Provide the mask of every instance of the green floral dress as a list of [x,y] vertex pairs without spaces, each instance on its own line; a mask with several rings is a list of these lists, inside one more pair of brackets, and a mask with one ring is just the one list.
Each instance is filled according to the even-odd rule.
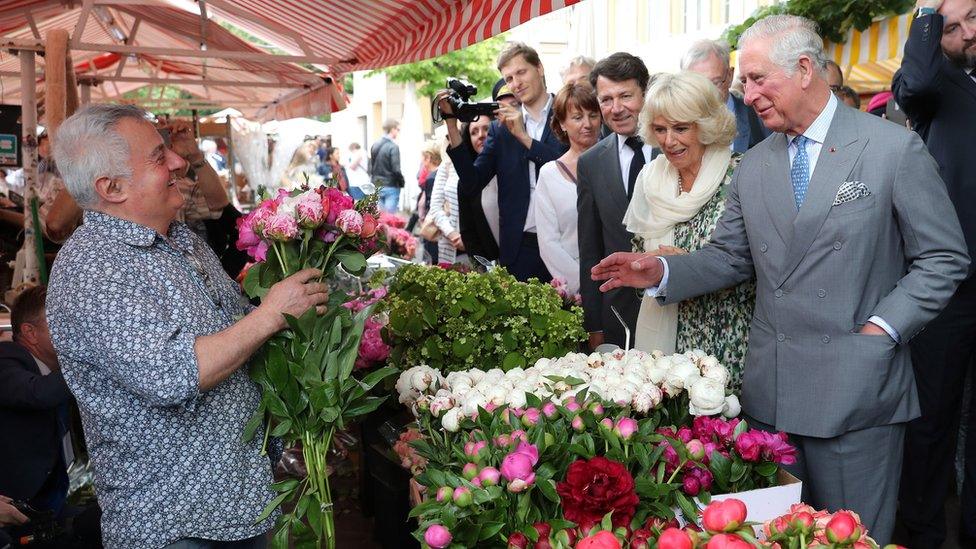
[[[755,304],[755,281],[751,280],[734,287],[681,302],[678,310],[676,348],[678,352],[700,349],[717,357],[729,370],[734,388],[738,390],[748,341],[748,331]],[[701,209],[697,215],[688,221],[675,226],[674,245],[690,252],[700,249],[708,243],[717,223],[724,212],[726,195],[734,170],[741,158],[741,154],[733,154],[725,179],[714,195]],[[633,240],[634,251],[644,252],[644,239],[636,235]]]

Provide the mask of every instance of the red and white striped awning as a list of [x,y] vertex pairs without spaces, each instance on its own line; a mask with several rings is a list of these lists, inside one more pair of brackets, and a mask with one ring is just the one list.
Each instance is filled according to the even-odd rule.
[[[426,59],[474,44],[544,14],[576,3],[580,0],[208,0],[201,2],[186,0],[7,0],[0,8],[0,46],[12,49],[18,44],[42,41],[48,29],[67,29],[72,36],[72,53],[77,75],[102,84],[93,97],[97,100],[117,99],[124,92],[151,84],[145,78],[168,80],[204,103],[233,106],[250,116],[265,119],[317,115],[343,108],[346,102],[337,78],[346,71],[378,68]],[[6,101],[17,98],[19,64],[14,56],[0,52],[0,80]],[[222,24],[242,29],[269,44],[265,50],[242,39]]]

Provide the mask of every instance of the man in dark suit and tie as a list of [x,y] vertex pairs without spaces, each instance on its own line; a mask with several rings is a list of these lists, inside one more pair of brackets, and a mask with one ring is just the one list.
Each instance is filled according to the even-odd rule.
[[908,344],[943,309],[968,271],[969,260],[962,231],[935,163],[918,136],[904,128],[840,104],[824,78],[827,59],[814,22],[795,16],[777,15],[758,20],[740,39],[739,67],[745,82],[745,100],[776,133],[745,154],[729,185],[725,210],[706,246],[689,254],[664,257],[618,253],[604,260],[592,272],[609,289],[625,286],[645,288],[662,303],[670,304],[735,285],[754,277],[757,281],[755,314],[751,324],[742,384],[742,409],[751,426],[786,431],[798,451],[797,464],[786,467],[804,481],[804,499],[816,508],[850,509],[858,513],[879,545],[887,544],[894,526],[906,423],[919,416],[919,403]]
[[540,256],[532,203],[538,172],[542,165],[561,156],[567,149],[555,136],[550,128],[553,96],[546,91],[543,66],[536,51],[522,43],[511,43],[499,56],[497,66],[510,90],[521,103],[520,107],[502,104],[497,112],[497,119],[491,123],[487,139],[481,154],[475,160],[462,142],[456,119],[451,117],[452,112],[441,91],[435,100],[444,116],[450,142],[448,153],[459,176],[459,197],[465,196],[478,200],[483,190],[497,174],[499,215],[499,263],[521,282],[533,277],[547,283],[551,277]]
[[634,291],[624,289],[602,294],[589,275],[590,269],[603,258],[614,252],[632,250],[632,236],[623,225],[623,217],[628,207],[637,176],[644,165],[653,159],[652,149],[637,136],[638,120],[650,79],[647,68],[641,59],[628,53],[618,52],[598,62],[590,73],[589,79],[596,92],[604,123],[612,132],[583,154],[578,161],[578,236],[580,252],[581,290],[584,313],[584,328],[589,334],[590,349],[594,349],[604,342],[625,346],[625,331],[611,311],[611,306],[617,308],[633,335],[641,302]]
[[765,128],[753,109],[749,108],[740,97],[730,93],[734,69],[730,64],[730,48],[726,42],[704,39],[694,43],[681,60],[681,69],[701,74],[713,82],[727,107],[736,116],[737,132],[732,145],[733,152],[743,153],[767,137],[771,132]]
[[[959,218],[970,255],[976,254],[976,165],[972,162],[976,147],[976,0],[919,0],[905,48],[902,66],[895,76],[892,88],[896,102],[902,108],[938,163],[941,175]],[[946,539],[945,500],[953,474],[953,467],[964,383],[976,352],[976,282],[971,274],[958,288],[945,310],[912,343],[912,355],[918,387],[922,416],[909,424],[906,434],[906,448],[899,510],[900,518],[909,535],[906,545],[921,549],[940,547]],[[965,475],[961,501],[960,540],[963,546],[976,546],[976,403],[975,399],[969,415],[965,454]]]

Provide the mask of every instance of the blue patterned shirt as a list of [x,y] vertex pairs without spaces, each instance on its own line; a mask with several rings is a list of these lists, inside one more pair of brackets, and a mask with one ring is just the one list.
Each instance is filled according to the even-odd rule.
[[54,263],[47,300],[47,313],[53,340],[67,384],[78,401],[95,477],[96,494],[103,512],[102,525],[105,547],[159,548],[186,536],[229,541],[256,536],[270,529],[276,514],[257,526],[254,521],[274,495],[268,487],[272,479],[270,458],[260,455],[261,436],[242,444],[244,425],[258,407],[261,392],[241,368],[209,391],[200,392],[194,344],[196,337],[224,330],[249,309],[236,284],[225,274],[214,252],[182,223],[172,223],[167,238],[144,226],[97,212],[85,212],[85,222],[65,244]]

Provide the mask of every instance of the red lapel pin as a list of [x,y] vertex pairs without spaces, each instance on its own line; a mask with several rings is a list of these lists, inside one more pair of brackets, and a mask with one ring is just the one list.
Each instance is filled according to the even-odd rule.
[[830,147],[828,151],[832,153],[837,151],[836,150],[834,147]]

